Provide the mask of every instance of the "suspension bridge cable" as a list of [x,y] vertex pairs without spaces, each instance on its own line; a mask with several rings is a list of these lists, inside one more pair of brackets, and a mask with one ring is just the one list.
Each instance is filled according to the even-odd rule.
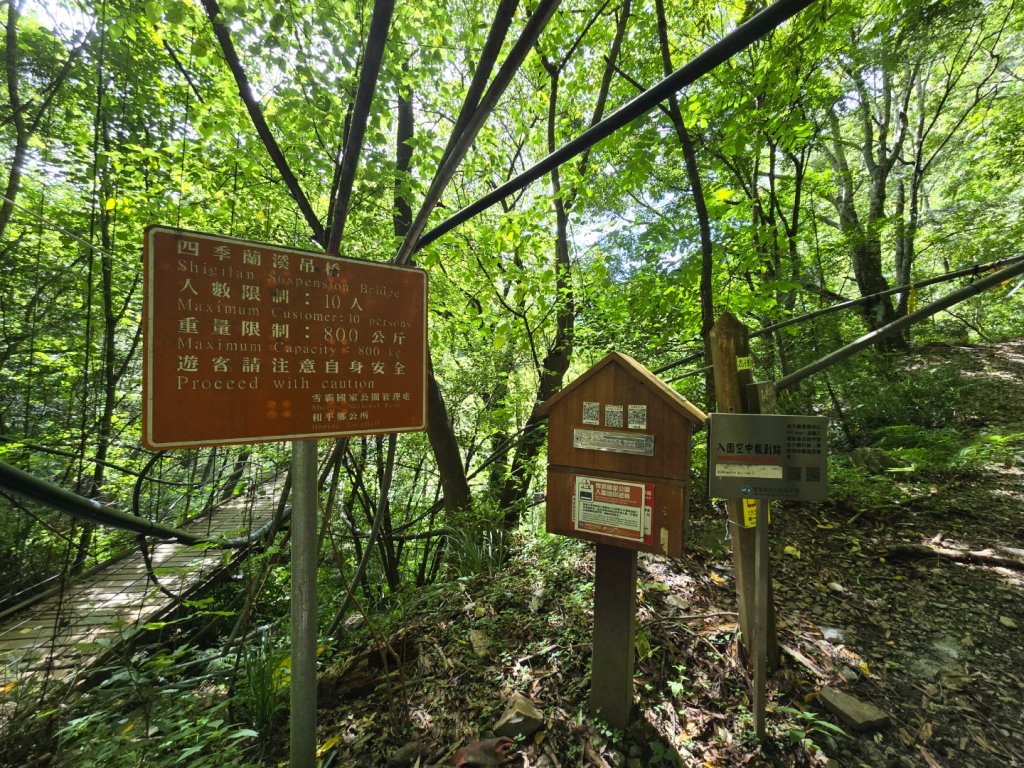
[[0,460],[0,490],[34,501],[56,510],[70,514],[77,518],[136,533],[174,540],[187,545],[208,544],[222,548],[242,548],[260,541],[272,528],[276,520],[271,520],[244,536],[221,538],[213,538],[198,536],[188,531],[159,523],[103,505],[93,499],[86,498],[10,465]]
[[[837,311],[854,307],[867,302],[903,291],[929,286],[966,276],[976,276],[982,273],[1024,261],[1024,255],[1016,255],[995,261],[981,264],[892,288],[865,296],[837,303],[821,309],[779,322],[751,332],[748,337],[753,338],[763,336],[785,327],[830,314]],[[705,353],[698,352],[654,369],[653,373],[660,374],[703,358]]]
[[416,243],[414,253],[484,210],[527,186],[551,171],[586,151],[605,138],[652,110],[662,101],[681,90],[763,37],[805,8],[813,4],[816,0],[777,0],[698,55],[688,63],[627,103],[599,122],[522,173],[458,212],[422,236]]
[[913,324],[988,289],[1019,276],[1024,270],[1024,259],[1019,259],[1013,263],[945,296],[938,300],[918,310],[862,336],[854,341],[778,380],[775,384],[776,392],[790,388],[814,374],[844,359],[884,338],[894,335]]

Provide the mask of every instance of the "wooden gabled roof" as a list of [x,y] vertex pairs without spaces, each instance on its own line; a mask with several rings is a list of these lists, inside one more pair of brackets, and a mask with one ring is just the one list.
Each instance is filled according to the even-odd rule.
[[601,374],[608,366],[617,366],[657,395],[672,409],[696,425],[703,426],[708,416],[696,406],[669,386],[646,367],[631,357],[613,350],[604,358],[564,388],[538,407],[539,413],[546,417],[561,400],[590,379]]

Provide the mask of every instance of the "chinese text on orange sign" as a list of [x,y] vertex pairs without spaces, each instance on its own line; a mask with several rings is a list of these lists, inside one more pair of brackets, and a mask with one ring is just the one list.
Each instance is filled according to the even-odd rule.
[[422,430],[426,422],[426,275],[420,270],[334,257],[243,240],[154,226],[146,232],[144,264],[146,286],[144,328],[144,444],[155,449]]

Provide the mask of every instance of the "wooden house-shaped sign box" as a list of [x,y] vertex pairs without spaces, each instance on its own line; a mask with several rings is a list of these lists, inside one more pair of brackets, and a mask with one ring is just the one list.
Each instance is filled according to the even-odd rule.
[[680,558],[684,549],[692,435],[704,425],[706,415],[634,359],[614,351],[539,408],[548,418],[548,482],[546,514],[547,531],[619,547]]

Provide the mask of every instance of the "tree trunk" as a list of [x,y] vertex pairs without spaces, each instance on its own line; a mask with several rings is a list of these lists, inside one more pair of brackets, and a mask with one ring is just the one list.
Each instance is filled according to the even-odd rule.
[[[885,221],[886,175],[877,170],[871,174],[867,220],[851,250],[852,265],[861,296],[867,296],[888,290],[890,286],[883,273],[882,262],[882,247],[880,230]],[[873,299],[863,305],[862,313],[868,328],[872,331],[895,320],[896,314],[891,298],[887,296]],[[881,348],[890,349],[904,346],[895,338]]]
[[[432,360],[428,360],[428,407],[427,434],[436,462],[444,495],[444,501],[449,525],[457,524],[456,518],[471,507],[472,497],[453,427],[449,419],[445,402],[434,374]],[[406,236],[412,221],[412,210],[404,191],[409,189],[406,179],[411,167],[412,149],[410,142],[414,135],[413,94],[404,89],[399,89],[396,141],[396,171],[394,185],[394,211],[393,223],[395,234],[399,237]]]
[[[827,154],[836,179],[837,191],[832,201],[839,216],[839,225],[850,249],[851,263],[860,294],[864,297],[887,290],[889,285],[882,271],[880,231],[885,222],[886,182],[891,163],[875,163],[871,158],[873,144],[870,132],[865,135],[864,155],[869,167],[868,209],[863,223],[856,207],[856,186],[847,160],[838,117],[832,109],[828,116],[832,134],[832,151]],[[896,313],[890,298],[886,296],[872,299],[861,306],[862,316],[869,330],[873,331],[895,319]],[[905,347],[905,342],[889,337],[877,343],[881,350]]]
[[[701,337],[705,342],[705,364],[711,366],[709,335],[715,321],[712,287],[714,255],[710,219],[704,195],[696,149],[681,113],[677,96],[673,93],[668,100],[668,112],[681,145],[698,223],[702,257],[699,289],[701,312]],[[664,74],[668,77],[674,70],[670,49],[664,0],[656,0],[656,9],[660,48]],[[715,393],[713,373],[710,368],[705,374],[705,398],[709,409],[713,410]]]
[[21,1],[12,0],[8,4],[8,15],[5,32],[6,53],[5,60],[5,68],[8,96],[16,136],[14,150],[5,191],[5,199],[0,202],[0,242],[4,241],[4,235],[14,209],[14,201],[20,188],[20,182],[30,135],[24,116],[18,90],[18,54],[17,25],[20,15]]
[[444,496],[444,502],[450,525],[456,524],[459,514],[471,508],[472,498],[454,429],[449,419],[446,405],[434,375],[432,361],[428,366],[428,417],[427,434],[436,461]]

